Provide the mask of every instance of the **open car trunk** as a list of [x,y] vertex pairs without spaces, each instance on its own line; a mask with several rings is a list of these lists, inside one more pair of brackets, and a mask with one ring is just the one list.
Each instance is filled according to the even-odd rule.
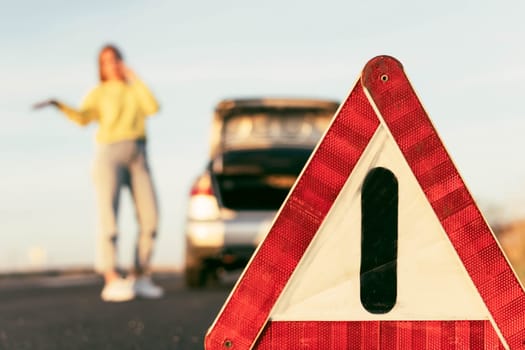
[[211,170],[215,192],[221,206],[234,210],[275,210],[279,209],[309,157],[313,149],[305,148],[272,148],[265,149],[230,151],[222,155],[215,163]]

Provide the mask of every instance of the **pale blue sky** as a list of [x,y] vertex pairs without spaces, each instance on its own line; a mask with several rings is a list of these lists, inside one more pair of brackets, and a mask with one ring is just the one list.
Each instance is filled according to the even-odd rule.
[[[2,240],[0,247],[0,270],[30,268],[29,251],[47,251],[47,266],[90,265],[93,258],[95,229],[94,193],[90,175],[94,146],[94,125],[84,130],[69,122],[53,109],[35,113],[30,110],[31,103],[49,97],[56,97],[75,105],[97,83],[96,54],[103,43],[112,42],[121,47],[128,62],[150,86],[162,104],[162,110],[149,124],[151,162],[161,201],[162,224],[154,263],[165,266],[181,265],[183,250],[183,222],[188,191],[192,179],[204,166],[207,154],[209,125],[214,104],[224,97],[262,96],[299,96],[343,99],[354,83],[367,60],[379,54],[391,54],[400,60],[469,187],[482,206],[501,205],[505,217],[525,214],[525,167],[520,159],[525,145],[523,110],[525,74],[524,20],[525,4],[518,1],[395,1],[200,1],[112,1],[73,2],[56,0],[43,2],[39,1],[2,2],[0,17],[0,116],[2,123],[0,130],[0,229]],[[121,220],[121,261],[129,264],[136,228],[128,194],[124,193]]]

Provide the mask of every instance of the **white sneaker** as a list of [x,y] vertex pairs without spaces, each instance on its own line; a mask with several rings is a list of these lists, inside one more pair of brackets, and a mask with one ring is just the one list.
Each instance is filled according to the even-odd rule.
[[154,284],[150,276],[141,276],[134,279],[134,291],[136,296],[149,299],[156,299],[161,298],[164,294],[163,288],[159,286]]
[[111,282],[106,284],[103,289],[101,293],[101,297],[103,301],[110,302],[122,302],[132,300],[135,296],[135,292],[133,287],[133,283],[127,280],[119,278]]

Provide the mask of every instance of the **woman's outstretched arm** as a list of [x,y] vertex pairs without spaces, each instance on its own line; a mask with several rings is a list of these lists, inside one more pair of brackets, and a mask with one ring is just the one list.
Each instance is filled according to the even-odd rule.
[[94,89],[86,96],[81,105],[80,109],[76,109],[69,106],[63,103],[57,101],[57,106],[69,119],[82,126],[84,126],[95,120],[99,118],[97,98],[97,89]]
[[33,108],[38,109],[48,106],[54,106],[64,113],[69,119],[73,121],[79,125],[84,126],[95,120],[97,120],[99,115],[98,110],[97,103],[96,90],[93,90],[87,95],[79,109],[76,109],[65,104],[57,100],[53,99],[38,103],[33,106]]

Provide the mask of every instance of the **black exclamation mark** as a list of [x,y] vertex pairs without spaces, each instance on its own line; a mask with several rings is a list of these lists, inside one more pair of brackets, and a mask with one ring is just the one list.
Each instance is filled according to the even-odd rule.
[[360,296],[362,305],[369,313],[380,314],[389,312],[395,306],[397,294],[397,252],[398,230],[398,183],[394,174],[386,168],[378,167],[369,171],[363,183],[361,202],[362,217],[361,240]]

